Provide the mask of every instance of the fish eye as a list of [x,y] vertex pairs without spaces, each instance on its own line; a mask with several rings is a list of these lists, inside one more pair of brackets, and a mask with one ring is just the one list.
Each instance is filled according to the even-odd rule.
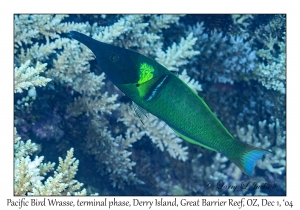
[[116,54],[111,54],[110,56],[110,60],[114,63],[118,61],[119,60],[119,56]]

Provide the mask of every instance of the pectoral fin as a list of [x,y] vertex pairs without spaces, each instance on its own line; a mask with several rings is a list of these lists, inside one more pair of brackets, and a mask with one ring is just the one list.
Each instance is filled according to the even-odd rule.
[[138,105],[134,102],[132,100],[132,106],[135,113],[138,117],[144,126],[143,119],[146,118],[148,119],[147,115],[147,111]]

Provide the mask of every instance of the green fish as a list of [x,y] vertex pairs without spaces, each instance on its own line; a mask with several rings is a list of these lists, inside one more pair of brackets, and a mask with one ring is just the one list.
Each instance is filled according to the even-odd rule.
[[212,112],[208,106],[202,98],[186,84],[166,68],[157,62],[137,52],[97,41],[79,32],[71,31],[70,36],[85,45],[93,52],[96,57],[98,64],[112,82],[128,97],[134,102],[136,114],[140,117],[145,114],[145,110],[151,113],[169,125],[178,136],[189,142],[220,153],[225,156],[236,165],[246,174],[251,176],[257,161],[265,154],[269,153],[269,151],[253,146],[237,140],[233,137],[216,116]]

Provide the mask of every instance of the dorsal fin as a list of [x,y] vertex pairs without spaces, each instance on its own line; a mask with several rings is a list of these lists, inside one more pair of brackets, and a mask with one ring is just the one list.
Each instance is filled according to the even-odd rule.
[[170,76],[169,74],[165,74],[151,79],[143,83],[139,84],[137,83],[136,85],[139,92],[140,98],[141,96],[144,100],[149,101],[157,94],[159,90],[166,81],[169,76]]

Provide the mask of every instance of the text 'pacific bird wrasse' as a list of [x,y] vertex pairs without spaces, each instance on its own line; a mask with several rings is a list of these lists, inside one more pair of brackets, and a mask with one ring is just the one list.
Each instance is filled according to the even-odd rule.
[[203,99],[186,84],[166,68],[157,62],[139,53],[97,41],[79,32],[71,31],[71,37],[85,45],[93,52],[96,57],[98,64],[112,82],[128,97],[135,103],[135,110],[139,118],[145,110],[149,112],[165,122],[173,129],[175,133],[188,142],[199,145],[205,148],[221,153],[240,168],[247,175],[252,175],[256,162],[265,154],[270,152],[235,139],[212,112]]

